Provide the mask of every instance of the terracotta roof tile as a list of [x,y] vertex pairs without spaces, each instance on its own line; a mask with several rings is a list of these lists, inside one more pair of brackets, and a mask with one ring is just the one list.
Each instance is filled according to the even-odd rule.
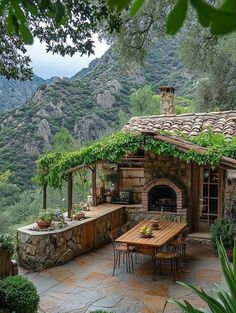
[[169,132],[176,132],[176,131],[195,136],[201,132],[205,132],[210,128],[217,133],[223,133],[225,137],[229,139],[236,135],[236,111],[225,111],[223,112],[197,113],[191,114],[173,115],[167,116],[161,115],[157,116],[153,116],[135,117],[130,119],[128,123],[124,126],[123,130],[125,131],[143,133],[158,133],[161,129]]

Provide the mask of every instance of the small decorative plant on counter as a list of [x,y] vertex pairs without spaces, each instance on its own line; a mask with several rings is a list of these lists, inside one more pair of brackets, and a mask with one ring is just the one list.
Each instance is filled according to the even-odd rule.
[[61,209],[55,209],[57,210],[53,211],[54,216],[53,217],[53,221],[59,222],[58,223],[58,227],[61,228],[62,228],[62,227],[67,225],[67,221],[66,223],[64,215],[63,212],[63,210]]
[[48,228],[50,227],[52,222],[54,218],[54,212],[50,211],[44,211],[40,213],[37,220],[36,219],[37,226],[38,224],[39,229],[43,229]]
[[84,203],[80,203],[78,204],[74,204],[73,207],[73,219],[78,220],[82,219],[85,215],[85,211],[84,213],[83,210],[85,206],[85,204]]
[[139,233],[140,237],[147,238],[152,236],[152,228],[151,228],[146,225],[142,226],[144,227],[141,227],[138,233]]
[[1,235],[0,236],[0,279],[1,279],[11,274],[12,272],[11,261],[12,255],[13,257],[14,249],[15,245],[12,237],[8,234],[3,234]]

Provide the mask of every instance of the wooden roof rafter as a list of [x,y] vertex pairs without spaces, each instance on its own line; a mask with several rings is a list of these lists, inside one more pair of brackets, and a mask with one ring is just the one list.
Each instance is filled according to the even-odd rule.
[[[92,166],[92,164],[82,164],[80,165],[79,165],[75,167],[71,168],[68,171],[67,169],[67,174],[72,173],[78,172],[80,170],[84,168],[87,168],[91,170],[95,170],[94,169]],[[95,165],[104,163],[106,161],[102,162],[104,161],[97,161],[93,163]]]

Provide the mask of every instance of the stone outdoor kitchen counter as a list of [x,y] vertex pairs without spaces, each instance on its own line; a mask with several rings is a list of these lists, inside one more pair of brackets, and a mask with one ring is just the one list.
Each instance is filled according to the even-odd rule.
[[126,224],[127,220],[127,216],[125,210],[124,205],[105,204],[95,208],[91,208],[91,211],[86,211],[86,216],[87,218],[80,221],[69,221],[67,226],[60,229],[56,229],[51,231],[35,231],[29,230],[36,225],[35,224],[21,227],[17,230],[17,252],[19,265],[27,269],[38,271],[48,268],[66,263],[75,257],[85,252],[101,246],[106,243],[107,235],[109,231],[117,230]]

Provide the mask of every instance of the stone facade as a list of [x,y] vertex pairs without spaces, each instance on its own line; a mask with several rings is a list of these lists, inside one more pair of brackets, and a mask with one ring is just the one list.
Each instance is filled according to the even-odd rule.
[[175,158],[161,155],[157,155],[153,153],[146,153],[144,157],[143,168],[124,168],[121,164],[119,190],[132,190],[134,195],[134,202],[142,205],[127,209],[130,224],[134,224],[146,217],[150,218],[152,216],[158,216],[161,212],[148,211],[148,193],[153,186],[160,184],[166,185],[173,189],[176,193],[177,199],[177,213],[173,213],[176,215],[181,215],[185,216],[185,220],[189,221],[191,213],[189,208],[191,207],[191,164],[185,162]]
[[223,213],[227,216],[236,220],[236,171],[234,170],[228,170],[226,171],[225,184],[224,194],[223,203],[223,208],[224,212]]
[[122,228],[122,226],[126,224],[126,216],[124,207],[111,212],[94,219],[89,220],[84,223],[75,225],[73,227],[62,229],[56,232],[25,232],[18,230],[17,237],[18,245],[17,249],[19,265],[24,268],[36,271],[41,271],[44,269],[64,264],[71,260],[75,257],[85,252],[103,245],[109,238],[108,233],[109,231],[113,232]]
[[157,186],[164,185],[169,187],[175,191],[177,199],[176,203],[177,205],[177,211],[182,209],[183,207],[183,190],[170,180],[166,178],[158,178],[160,179],[155,179],[147,183],[144,187],[144,189],[142,195],[142,202],[143,208],[147,209],[148,211],[148,195],[150,191],[152,188]]
[[162,92],[160,96],[161,97],[160,102],[160,115],[176,115],[175,102],[175,94],[170,93]]

